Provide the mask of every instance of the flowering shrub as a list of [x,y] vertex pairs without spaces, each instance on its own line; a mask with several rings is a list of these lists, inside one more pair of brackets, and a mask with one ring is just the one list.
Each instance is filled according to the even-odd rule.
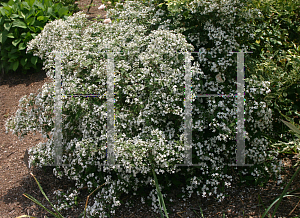
[[[204,75],[197,60],[190,56],[194,61],[191,67],[192,76],[193,154],[193,163],[201,165],[196,167],[179,167],[174,164],[183,164],[185,153],[184,140],[184,105],[185,81],[184,54],[177,52],[194,51],[194,46],[188,43],[183,35],[174,31],[161,28],[154,30],[150,28],[156,21],[154,8],[138,2],[126,2],[123,8],[110,10],[109,14],[119,18],[110,24],[96,23],[89,22],[83,13],[79,12],[65,21],[57,20],[47,24],[42,32],[28,44],[28,50],[43,59],[47,76],[54,79],[55,56],[52,51],[63,51],[65,55],[61,56],[63,87],[63,95],[78,94],[100,94],[98,98],[74,98],[62,97],[63,164],[70,165],[57,167],[52,171],[59,179],[64,175],[75,181],[77,190],[87,185],[89,192],[104,182],[108,184],[94,196],[94,203],[86,208],[92,217],[102,217],[115,213],[115,208],[121,204],[119,198],[122,193],[140,194],[142,203],[145,195],[151,201],[153,210],[158,211],[155,187],[151,173],[151,162],[155,167],[155,172],[161,181],[160,188],[168,190],[172,188],[182,186],[184,201],[195,191],[201,196],[214,195],[220,200],[224,199],[222,189],[238,178],[232,177],[234,168],[225,165],[235,163],[236,131],[236,119],[234,98],[196,98],[196,94],[203,93],[207,94],[214,93],[222,94],[235,93],[236,69],[225,75],[218,76],[220,83],[216,83],[215,74]],[[261,134],[269,132],[272,114],[264,102],[262,94],[270,91],[268,83],[262,83],[249,78],[246,81],[245,99],[246,153],[246,163],[255,164],[251,167],[245,167],[238,173],[241,177],[261,183],[266,176],[278,174],[279,170],[275,155],[268,151],[268,144]],[[21,97],[18,112],[6,122],[6,127],[21,138],[29,132],[38,130],[49,139],[46,143],[41,143],[29,150],[31,165],[39,167],[46,164],[54,164],[54,140],[50,137],[54,132],[54,83],[46,83],[37,95],[33,95]],[[107,58],[104,51],[114,51],[115,77],[115,135],[114,152],[117,166],[105,165],[107,109],[106,104],[106,68]],[[70,206],[70,199],[75,199],[77,192],[68,190],[64,206],[56,205],[60,209]]]

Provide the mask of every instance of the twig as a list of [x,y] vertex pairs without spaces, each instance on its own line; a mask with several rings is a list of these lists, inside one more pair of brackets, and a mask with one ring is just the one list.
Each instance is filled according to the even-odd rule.
[[183,213],[187,211],[183,211],[181,212],[177,212],[177,215],[181,217],[182,218],[184,218],[178,213]]
[[300,199],[297,204],[294,208],[289,214],[289,216],[292,214],[300,202]]

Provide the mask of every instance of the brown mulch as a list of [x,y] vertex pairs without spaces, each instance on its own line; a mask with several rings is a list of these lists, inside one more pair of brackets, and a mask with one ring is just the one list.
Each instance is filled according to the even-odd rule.
[[[52,82],[46,75],[42,69],[40,72],[25,75],[13,73],[4,76],[0,84],[0,167],[1,171],[0,178],[0,218],[13,218],[23,215],[28,215],[41,218],[46,217],[53,217],[21,194],[26,193],[35,198],[48,208],[52,208],[41,193],[34,179],[30,176],[29,171],[24,163],[23,159],[25,150],[35,145],[44,140],[38,132],[36,135],[30,134],[21,141],[14,135],[10,132],[6,135],[4,124],[6,119],[17,112],[19,100],[22,96],[34,93],[46,82]],[[223,212],[228,217],[243,217],[244,210],[244,217],[261,217],[264,211],[264,207],[260,203],[258,199],[258,194],[260,195],[265,207],[268,207],[276,197],[280,195],[283,190],[271,180],[267,187],[237,187],[233,186],[228,192],[229,197],[219,204],[214,198],[204,199],[194,194],[192,198],[186,202],[176,199],[173,205],[166,205],[170,212],[174,213],[168,217],[197,217],[195,211],[200,215],[199,206],[203,209],[204,217],[222,217]],[[56,202],[52,191],[60,189],[65,189],[69,186],[74,186],[74,182],[64,179],[58,179],[53,176],[51,167],[46,167],[43,169],[33,169],[32,172],[40,183],[51,202]],[[128,208],[122,205],[116,212],[115,217],[137,218],[140,217],[160,217],[160,215],[152,213],[150,207],[141,204],[139,198],[133,206]],[[276,216],[277,217],[294,217],[300,214],[299,198],[291,197],[283,200]],[[296,170],[290,167],[297,162],[293,155],[282,155],[286,165],[284,172],[285,185]],[[83,210],[86,198],[89,193],[83,193],[77,207],[62,213],[65,217],[78,217]],[[94,0],[95,6],[90,9],[90,19],[95,17],[99,14],[104,18],[105,12],[97,10],[101,1]],[[298,175],[293,183],[289,191],[300,188]],[[79,8],[85,11],[84,5],[90,4],[90,0],[83,0],[79,2]],[[134,196],[129,194],[121,197],[125,200],[130,198],[134,199]],[[174,194],[181,190],[174,190]]]

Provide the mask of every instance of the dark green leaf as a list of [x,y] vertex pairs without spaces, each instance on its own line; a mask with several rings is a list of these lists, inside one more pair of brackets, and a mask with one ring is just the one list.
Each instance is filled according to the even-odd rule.
[[11,59],[15,59],[19,57],[19,54],[11,52],[8,54],[8,57]]
[[21,65],[24,66],[25,66],[27,62],[27,58],[22,58],[21,61]]
[[17,59],[15,62],[14,61],[12,65],[13,71],[16,71],[19,65],[19,61]]
[[37,62],[38,58],[39,57],[34,56],[32,57],[31,58],[31,63],[35,66]]
[[7,38],[8,32],[9,31],[4,30],[6,31],[4,31],[1,33],[0,34],[1,34],[0,37],[0,41],[3,45],[4,44]]

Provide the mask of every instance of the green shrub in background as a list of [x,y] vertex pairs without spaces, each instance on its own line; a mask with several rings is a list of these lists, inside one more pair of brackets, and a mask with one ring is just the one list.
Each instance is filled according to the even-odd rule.
[[268,105],[273,111],[275,119],[273,121],[273,136],[269,139],[276,143],[278,140],[287,141],[293,139],[291,134],[286,134],[289,130],[279,119],[286,119],[296,126],[300,119],[299,109],[300,109],[300,58],[300,25],[300,1],[275,0],[267,1],[254,0],[248,7],[251,8],[259,8],[261,16],[253,18],[252,24],[255,28],[255,39],[247,43],[254,53],[250,55],[246,65],[248,65],[249,74],[254,75],[258,79],[262,81],[269,81],[271,92],[264,97]]
[[60,3],[64,6],[68,7],[69,11],[73,14],[80,11],[80,9],[78,7],[78,3],[75,3],[76,0],[53,0],[53,3]]
[[3,7],[0,7],[0,38],[1,54],[0,67],[7,73],[11,70],[16,71],[18,70],[25,74],[26,74],[28,70],[32,68],[37,69],[41,69],[42,64],[42,60],[32,55],[32,53],[26,53],[26,44],[41,32],[48,21],[52,21],[59,18],[65,19],[71,14],[66,6],[65,8],[61,3],[54,4],[51,0],[43,0],[44,4],[39,0],[28,0],[24,1],[18,0],[11,0],[7,3],[1,3]]

